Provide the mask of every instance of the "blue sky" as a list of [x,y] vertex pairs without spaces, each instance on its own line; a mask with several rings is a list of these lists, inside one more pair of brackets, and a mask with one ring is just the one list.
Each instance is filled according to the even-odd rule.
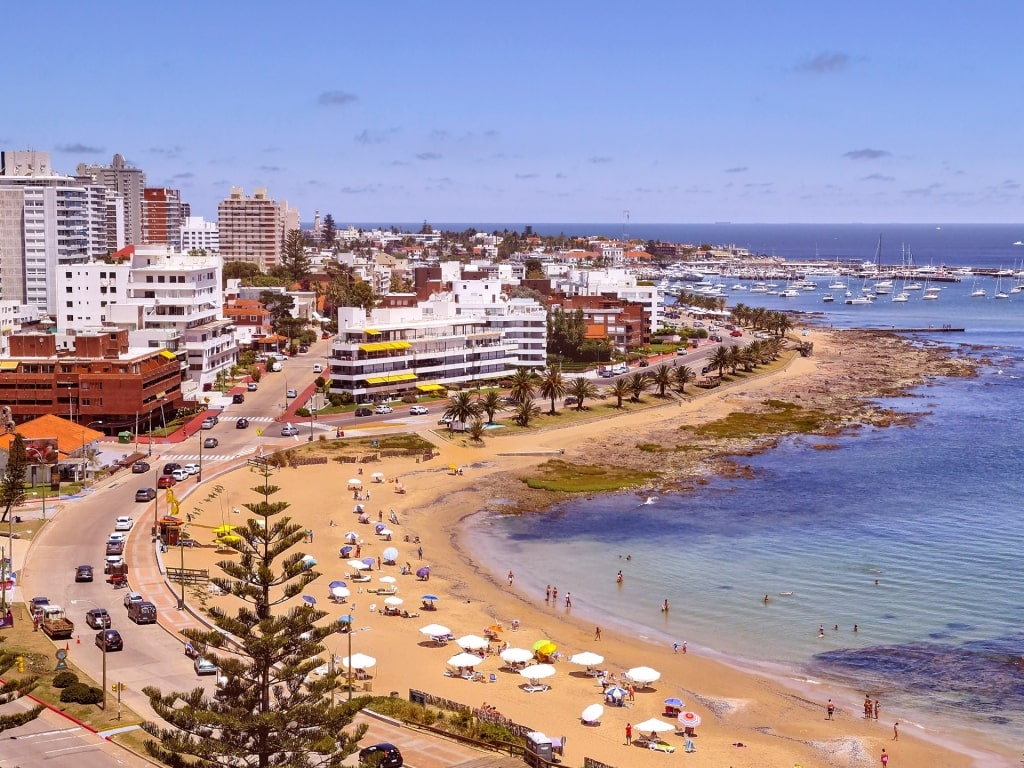
[[116,151],[146,172],[148,185],[178,187],[195,214],[216,218],[216,204],[234,187],[266,187],[272,197],[296,205],[307,222],[316,208],[346,222],[617,222],[628,209],[632,222],[1012,222],[1021,220],[1024,9],[1019,2],[838,2],[632,2],[342,2],[44,2],[6,6],[0,148],[50,150],[56,170],[72,174],[78,162],[108,162]]

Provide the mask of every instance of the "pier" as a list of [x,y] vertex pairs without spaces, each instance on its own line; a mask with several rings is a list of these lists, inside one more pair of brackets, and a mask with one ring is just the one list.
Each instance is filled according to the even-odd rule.
[[856,330],[869,331],[887,331],[893,333],[962,333],[966,331],[965,327],[955,327],[947,325],[938,326],[898,328],[894,326],[888,327],[864,327]]

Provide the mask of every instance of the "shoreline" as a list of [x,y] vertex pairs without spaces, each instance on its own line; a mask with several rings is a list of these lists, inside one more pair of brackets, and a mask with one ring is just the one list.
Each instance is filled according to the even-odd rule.
[[[685,655],[618,632],[606,632],[598,645],[613,672],[644,662],[663,672],[653,691],[638,691],[633,708],[606,710],[601,727],[580,730],[578,712],[601,697],[592,680],[577,680],[577,669],[563,660],[548,692],[529,695],[518,689],[519,680],[486,661],[481,671],[496,674],[497,684],[480,685],[442,676],[444,661],[458,648],[433,649],[416,630],[433,620],[449,626],[457,637],[500,621],[510,645],[528,647],[541,636],[554,639],[567,654],[597,646],[589,620],[537,607],[526,595],[508,588],[495,564],[482,561],[467,543],[466,528],[478,512],[519,512],[547,506],[552,495],[528,491],[518,477],[543,461],[544,456],[514,455],[517,448],[532,452],[565,450],[564,460],[592,464],[594,455],[608,456],[611,445],[635,445],[637,436],[656,435],[679,415],[704,422],[796,387],[804,399],[827,399],[835,405],[858,402],[847,424],[892,422],[893,417],[866,401],[925,381],[921,374],[906,376],[915,366],[901,358],[898,377],[891,349],[906,342],[868,333],[877,344],[855,344],[863,336],[811,329],[816,354],[796,359],[785,369],[676,406],[653,408],[571,427],[490,438],[482,449],[434,439],[442,454],[429,463],[387,459],[380,467],[388,477],[400,476],[409,493],[398,497],[388,486],[368,485],[374,493],[367,510],[394,506],[402,522],[396,533],[420,536],[425,554],[419,562],[415,547],[398,543],[399,562],[430,563],[431,581],[420,584],[410,577],[399,577],[400,593],[413,610],[420,590],[439,595],[439,610],[408,621],[364,613],[371,595],[352,595],[358,610],[353,646],[380,658],[373,693],[418,688],[476,707],[484,700],[512,719],[544,730],[550,735],[568,734],[565,761],[578,765],[586,754],[613,764],[654,765],[664,758],[622,746],[622,724],[661,715],[661,700],[680,691],[705,720],[699,731],[700,751],[728,757],[733,768],[787,762],[846,766],[874,760],[883,745],[906,763],[956,767],[985,763],[1010,765],[1009,754],[989,753],[969,731],[947,746],[931,730],[914,739],[910,726],[903,740],[890,746],[891,723],[843,719],[838,727],[823,718],[823,700],[856,701],[855,692],[830,685],[802,684],[755,669],[738,669],[726,660],[705,656],[694,647]],[[319,589],[338,574],[337,541],[352,522],[350,500],[325,500],[321,491],[351,468],[311,467],[282,470],[274,476],[292,506],[287,514],[317,530],[316,545],[310,546],[324,577],[310,588]],[[728,451],[722,446],[711,446],[704,461],[669,466],[662,487],[684,487],[715,468]],[[944,351],[917,349],[918,369],[926,376],[965,371],[963,363],[946,360]],[[227,507],[252,498],[249,473],[242,471],[220,481],[231,486]],[[860,366],[866,361],[891,368],[868,382]],[[372,531],[355,527],[367,541],[367,554],[378,552]],[[454,477],[445,470],[450,463],[466,467],[465,477]],[[207,511],[204,522],[213,527],[221,521]],[[521,623],[518,635],[507,629],[514,618]],[[682,738],[669,736],[667,740],[682,750]],[[199,560],[207,551],[188,552]],[[327,519],[340,521],[328,530]]]

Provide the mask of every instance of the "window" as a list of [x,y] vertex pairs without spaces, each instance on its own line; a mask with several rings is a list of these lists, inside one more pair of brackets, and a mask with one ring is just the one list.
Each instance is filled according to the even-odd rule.
[[66,308],[72,308],[73,306],[73,302],[71,301],[67,301],[66,304]]

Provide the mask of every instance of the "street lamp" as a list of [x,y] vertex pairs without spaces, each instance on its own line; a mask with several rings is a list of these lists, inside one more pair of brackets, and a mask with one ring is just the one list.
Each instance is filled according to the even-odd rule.
[[196,482],[198,485],[201,481],[202,473],[202,455],[203,445],[205,441],[202,430],[200,430],[199,435],[199,470],[196,475]]
[[346,667],[347,700],[351,702],[353,682],[352,656],[353,615],[355,608],[354,604],[350,609],[348,616],[348,663]]
[[185,607],[185,586],[184,563],[184,550],[185,546],[184,541],[184,527],[179,532],[180,565],[179,578],[181,586],[181,591],[178,603],[178,610],[183,611]]
[[315,392],[311,399],[309,404],[310,418],[310,431],[308,439],[308,442],[312,442],[314,438],[313,434],[314,432],[314,422],[316,411],[316,407]]
[[158,533],[158,516],[159,494],[160,489],[159,486],[159,468],[154,470],[154,489],[155,493],[154,502],[154,519],[153,534],[155,537]]

